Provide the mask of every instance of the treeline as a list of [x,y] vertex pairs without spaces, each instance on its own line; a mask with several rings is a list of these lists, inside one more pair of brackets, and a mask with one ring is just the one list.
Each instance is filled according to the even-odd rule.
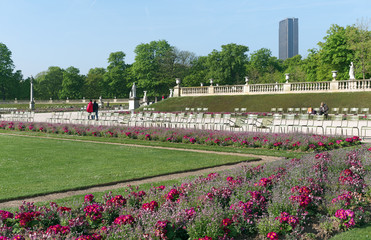
[[[127,98],[134,81],[138,87],[138,95],[143,94],[142,90],[146,90],[149,97],[167,95],[169,94],[169,89],[174,87],[176,78],[181,78],[182,86],[198,86],[202,83],[206,85],[209,84],[209,79],[213,79],[215,84],[223,85],[244,84],[244,77],[249,76],[249,83],[264,83],[285,82],[284,73],[290,73],[290,81],[331,81],[331,71],[338,71],[338,80],[348,80],[349,64],[354,61],[356,79],[370,79],[371,62],[370,58],[371,42],[371,33],[368,29],[368,24],[359,24],[343,27],[336,25],[331,26],[322,42],[318,42],[318,49],[310,49],[308,55],[305,59],[298,55],[283,61],[274,57],[269,49],[263,48],[249,54],[249,46],[239,45],[233,43],[221,46],[221,50],[214,50],[206,56],[197,56],[192,52],[180,50],[170,44],[165,40],[155,41],[138,45],[135,49],[135,60],[133,64],[125,64],[125,53],[121,51],[111,53],[108,58],[108,68],[93,68],[85,75],[81,74],[78,68],[72,66],[66,69],[51,65],[47,70],[36,75],[34,79],[35,99],[62,99],[97,98],[101,96],[105,98]],[[0,98],[5,99],[29,99],[30,78],[24,79],[20,71],[15,71],[10,51],[4,44],[0,43]]]

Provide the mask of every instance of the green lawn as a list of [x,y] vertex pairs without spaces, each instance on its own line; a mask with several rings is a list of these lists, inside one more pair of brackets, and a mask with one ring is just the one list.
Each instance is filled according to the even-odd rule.
[[250,160],[252,158],[180,151],[170,150],[134,147],[96,143],[91,143],[50,139],[0,135],[0,201],[17,198],[86,187],[96,185],[141,178],[208,167],[218,165]]
[[83,140],[87,140],[97,142],[107,142],[116,143],[131,144],[147,146],[169,147],[173,148],[186,149],[205,150],[209,151],[222,152],[238,153],[271,156],[290,158],[299,158],[306,153],[305,152],[289,151],[283,151],[271,149],[259,148],[240,148],[229,146],[210,146],[194,144],[173,143],[169,142],[153,141],[147,141],[135,139],[119,138],[110,138],[87,136],[66,135],[62,134],[52,134],[36,132],[18,131],[12,131],[0,129],[0,133],[12,134],[17,135],[24,135],[46,137],[65,139]]
[[348,231],[341,233],[330,239],[333,240],[364,240],[371,239],[371,223],[368,224],[359,228],[352,229]]

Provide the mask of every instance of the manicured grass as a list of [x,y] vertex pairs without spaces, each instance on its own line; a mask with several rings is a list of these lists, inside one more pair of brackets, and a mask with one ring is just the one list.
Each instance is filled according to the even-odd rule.
[[352,229],[348,231],[341,233],[330,239],[333,240],[362,240],[371,239],[371,223],[368,224],[359,228]]
[[177,97],[166,99],[165,101],[161,101],[151,106],[157,111],[184,111],[185,107],[195,108],[199,107],[204,108],[208,108],[210,112],[233,112],[235,108],[247,108],[247,112],[269,112],[273,108],[281,107],[286,111],[287,108],[303,107],[319,107],[321,102],[326,102],[330,109],[335,107],[342,108],[346,107],[371,108],[371,92],[347,92],[345,93],[316,93],[294,94],[258,95],[221,96],[210,96],[188,97]]
[[147,177],[208,167],[218,165],[250,160],[251,158],[235,156],[230,156],[179,151],[175,154],[173,150],[156,149],[94,143],[50,139],[0,135],[0,183],[0,200],[12,199],[73,189],[78,189],[90,186]]
[[210,151],[223,152],[238,153],[271,156],[290,158],[299,158],[306,153],[301,152],[289,151],[283,151],[271,149],[257,148],[240,148],[225,146],[209,146],[193,144],[184,144],[167,142],[153,141],[146,141],[135,139],[109,138],[86,136],[65,135],[59,134],[51,134],[35,132],[15,131],[4,130],[0,129],[0,133],[36,136],[56,138],[70,139],[81,140],[86,140],[98,142],[107,142],[139,145],[150,146],[167,147],[185,149],[205,150]]

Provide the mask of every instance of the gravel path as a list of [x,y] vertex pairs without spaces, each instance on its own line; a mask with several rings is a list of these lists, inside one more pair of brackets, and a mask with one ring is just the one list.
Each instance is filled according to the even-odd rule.
[[[227,170],[242,166],[251,165],[257,165],[279,160],[284,158],[279,157],[263,156],[257,155],[236,153],[218,152],[202,150],[188,149],[181,149],[168,147],[148,146],[139,145],[131,144],[113,143],[90,141],[70,139],[65,139],[49,137],[41,137],[45,138],[63,140],[69,141],[92,142],[100,144],[108,144],[129,146],[150,148],[174,150],[175,151],[182,151],[206,153],[211,154],[230,155],[239,156],[254,157],[258,160],[255,161],[243,162],[237,164],[225,165],[214,167],[183,172],[181,173],[168,174],[154,177],[143,178],[143,179],[123,181],[123,182],[110,185],[92,187],[81,190],[76,190],[44,195],[35,197],[22,199],[3,202],[0,203],[0,209],[10,207],[17,207],[21,205],[23,201],[31,202],[35,202],[50,201],[76,195],[83,195],[91,193],[98,192],[106,191],[114,189],[123,188],[129,185],[139,185],[141,184],[182,178],[194,175],[201,175],[207,173],[220,171]],[[40,136],[28,136],[22,135],[22,137],[35,137],[40,138]],[[8,135],[21,136],[14,134],[8,134],[0,133],[2,135]]]

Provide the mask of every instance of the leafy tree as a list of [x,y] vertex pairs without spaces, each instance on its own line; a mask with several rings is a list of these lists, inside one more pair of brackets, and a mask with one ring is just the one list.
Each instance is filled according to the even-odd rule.
[[114,97],[125,96],[128,91],[128,85],[126,73],[126,68],[128,67],[125,63],[124,59],[126,55],[121,51],[117,51],[119,52],[114,52],[109,55],[108,62],[109,64],[107,68],[107,72],[104,75],[104,95],[107,97]]
[[69,98],[72,99],[78,99],[82,97],[82,89],[84,82],[84,76],[80,75],[80,71],[79,69],[72,66],[63,71],[63,75],[62,88],[60,92],[60,98],[63,99]]
[[106,68],[94,68],[90,69],[84,81],[83,96],[87,98],[98,98],[101,96],[105,96],[104,93],[104,76],[106,72]]
[[59,67],[55,66],[50,66],[47,71],[37,74],[35,78],[35,94],[36,98],[43,99],[47,99],[51,98],[54,99],[58,99],[59,95],[59,91],[60,92],[62,88],[63,76],[63,72],[64,70]]
[[[330,27],[326,34],[329,34],[324,37],[325,42],[320,42],[317,44],[321,47],[320,52],[320,57],[323,63],[329,65],[332,70],[338,70],[338,79],[348,79],[349,77],[348,72],[350,63],[353,58],[353,52],[347,44],[348,40],[345,28],[335,24]],[[329,77],[321,76],[321,80],[329,80]],[[326,74],[331,78],[330,72]]]
[[173,74],[176,78],[180,78],[182,79],[189,75],[192,68],[193,64],[197,59],[196,55],[194,53],[187,51],[182,51],[176,48],[174,48],[175,59],[174,60],[174,74]]
[[132,66],[132,73],[136,76],[138,83],[138,87],[144,90],[148,90],[148,96],[155,96],[167,94],[169,92],[169,88],[174,86],[175,73],[174,72],[174,65],[176,57],[174,52],[174,48],[168,42],[164,40],[158,41],[152,41],[146,44],[141,44],[136,47],[134,52],[136,53],[135,61]]
[[305,72],[302,67],[302,56],[300,55],[293,56],[295,57],[285,59],[283,63],[284,68],[285,68],[284,72],[290,74],[290,81],[293,82],[299,82],[304,81],[306,76]]
[[370,24],[363,20],[357,22],[356,26],[351,26],[346,28],[346,33],[348,41],[348,46],[354,53],[353,61],[355,66],[356,79],[360,74],[364,80],[365,79],[370,77],[371,67],[371,59],[370,55],[371,51],[371,32],[367,30]]
[[17,94],[17,98],[20,99],[30,100],[30,77],[29,77],[24,80],[20,80],[19,87],[19,92]]
[[206,79],[207,81],[208,71],[209,73],[206,61],[207,63],[207,58],[206,56],[202,56],[197,58],[192,61],[192,66],[189,71],[189,73],[187,76],[186,75],[182,81],[182,85],[187,87],[194,86],[200,86],[200,82],[205,82]]
[[16,97],[16,93],[18,88],[20,78],[21,79],[22,79],[22,75],[20,71],[15,73],[13,73],[14,69],[14,65],[12,60],[11,57],[12,54],[5,44],[1,43],[0,44],[0,93],[1,97],[3,100],[12,98]]
[[215,82],[223,85],[228,84],[238,84],[243,83],[244,79],[246,75],[246,65],[248,62],[248,57],[246,53],[250,50],[248,47],[243,45],[239,45],[232,43],[226,45],[222,45],[222,50],[220,51],[214,50],[208,55],[206,64],[209,70],[208,77],[215,79]]
[[268,49],[262,48],[251,54],[250,58],[250,62],[247,66],[247,70],[249,78],[252,83],[271,83],[281,81],[284,77],[276,78],[281,75],[276,72],[282,72],[282,66],[281,62],[277,58],[272,56],[272,52]]

